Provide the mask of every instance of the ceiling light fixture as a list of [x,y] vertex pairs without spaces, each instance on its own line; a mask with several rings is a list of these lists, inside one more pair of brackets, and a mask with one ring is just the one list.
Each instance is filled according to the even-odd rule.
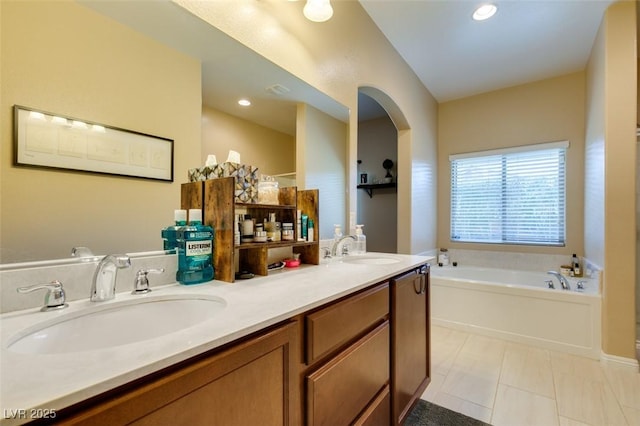
[[477,21],[482,21],[491,18],[497,11],[497,7],[492,4],[484,4],[476,9],[473,15],[473,19]]
[[247,99],[240,99],[238,102],[239,105],[244,106],[250,106],[251,104],[251,102]]
[[307,0],[307,1],[303,9],[303,13],[306,18],[314,22],[324,22],[328,20],[332,17],[333,13],[333,9],[330,3],[330,0]]

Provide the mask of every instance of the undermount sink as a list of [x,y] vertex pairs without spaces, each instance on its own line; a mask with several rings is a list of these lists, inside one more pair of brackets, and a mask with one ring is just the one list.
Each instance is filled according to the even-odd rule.
[[392,257],[374,256],[368,256],[348,256],[343,259],[344,262],[360,264],[375,265],[385,265],[398,263],[401,261]]
[[226,307],[224,299],[203,295],[174,295],[172,296],[146,296],[138,300],[130,300],[112,303],[102,306],[97,305],[80,311],[64,315],[54,320],[31,327],[17,334],[10,339],[7,347],[9,351],[28,354],[54,354],[95,350],[139,342],[173,333],[193,326],[210,319]]

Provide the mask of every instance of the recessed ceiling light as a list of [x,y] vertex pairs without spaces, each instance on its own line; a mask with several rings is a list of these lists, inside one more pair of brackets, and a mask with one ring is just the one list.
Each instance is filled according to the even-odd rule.
[[497,7],[492,4],[486,4],[477,8],[473,14],[473,20],[480,21],[485,20],[491,18],[497,11]]
[[238,102],[239,105],[244,106],[250,106],[251,104],[251,102],[247,99],[240,99]]

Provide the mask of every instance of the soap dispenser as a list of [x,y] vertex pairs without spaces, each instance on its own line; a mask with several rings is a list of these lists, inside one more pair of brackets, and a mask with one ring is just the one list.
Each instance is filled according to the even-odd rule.
[[366,237],[363,232],[363,224],[359,225],[356,225],[355,237],[356,237],[354,254],[358,255],[362,255],[366,253]]
[[343,236],[340,224],[335,224],[334,227],[334,233],[333,237],[335,242],[341,241],[340,240]]

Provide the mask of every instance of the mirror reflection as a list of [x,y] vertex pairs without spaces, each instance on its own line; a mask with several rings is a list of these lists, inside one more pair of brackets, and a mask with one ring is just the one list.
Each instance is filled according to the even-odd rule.
[[[224,160],[230,149],[240,152],[243,163],[258,167],[261,173],[283,176],[283,183],[306,184],[299,174],[305,165],[298,155],[301,141],[296,119],[301,105],[308,105],[321,114],[346,126],[348,112],[345,107],[171,2],[9,2],[2,5],[2,36],[9,48],[3,49],[2,106],[6,119],[13,104],[27,104],[36,108],[149,134],[159,134],[174,140],[174,182],[147,181],[115,176],[99,176],[73,171],[32,170],[15,167],[9,162],[13,155],[10,144],[2,144],[2,228],[0,235],[0,264],[70,257],[72,247],[86,246],[96,253],[145,252],[163,249],[159,231],[172,222],[174,209],[180,205],[180,184],[187,182],[187,169],[202,166],[210,153]],[[11,119],[1,123],[3,140],[12,140]],[[243,107],[237,103],[240,96],[250,98],[251,107]]]

